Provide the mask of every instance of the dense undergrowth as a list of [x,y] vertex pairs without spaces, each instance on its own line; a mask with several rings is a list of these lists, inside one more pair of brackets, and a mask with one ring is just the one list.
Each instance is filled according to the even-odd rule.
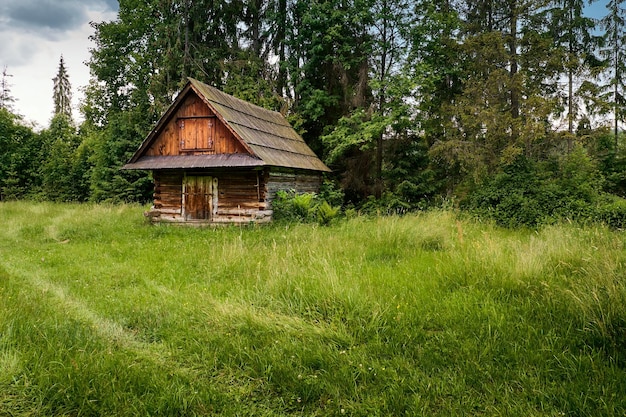
[[242,228],[198,229],[145,224],[139,206],[108,206],[13,202],[0,204],[0,415],[385,415],[613,416],[626,414],[626,300],[624,235],[599,226],[550,225],[536,230],[507,230],[459,217],[450,211],[435,211],[401,217],[360,217],[332,222],[328,228],[310,224]]

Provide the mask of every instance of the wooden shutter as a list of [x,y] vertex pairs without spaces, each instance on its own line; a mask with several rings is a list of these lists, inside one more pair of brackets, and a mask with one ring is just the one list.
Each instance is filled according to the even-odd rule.
[[216,117],[188,117],[178,119],[180,151],[213,151],[215,146],[214,141],[215,133]]

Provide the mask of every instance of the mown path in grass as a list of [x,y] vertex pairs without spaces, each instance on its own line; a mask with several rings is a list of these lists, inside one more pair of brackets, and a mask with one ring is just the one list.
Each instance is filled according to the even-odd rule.
[[626,409],[626,300],[624,235],[598,227],[555,226],[536,231],[508,231],[460,218],[450,212],[434,212],[400,218],[356,218],[323,228],[310,225],[275,226],[255,228],[195,229],[146,225],[140,207],[19,203],[0,203],[0,415],[424,415],[508,415],[531,416],[582,415],[624,415]]

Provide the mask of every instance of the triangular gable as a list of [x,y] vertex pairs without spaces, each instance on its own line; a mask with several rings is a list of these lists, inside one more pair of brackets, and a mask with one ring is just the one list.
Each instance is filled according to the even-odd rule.
[[223,120],[220,116],[203,98],[193,87],[190,82],[181,91],[145,139],[129,161],[127,165],[135,164],[141,157],[147,157],[146,153],[158,138],[165,128],[176,115],[185,101],[189,98],[190,94],[196,95],[208,107],[211,112],[215,114],[217,118],[231,133],[236,141],[253,157],[259,159],[245,142],[241,140]]
[[[322,162],[295,131],[281,113],[265,109],[234,97],[189,77],[188,82],[140,146],[126,166],[127,169],[139,169],[136,161],[145,156],[147,151],[176,113],[190,94],[196,94],[208,108],[228,130],[236,141],[249,153],[250,157],[259,159],[259,165],[265,165],[321,171],[330,171],[328,167]],[[201,155],[205,158],[212,158],[217,155]]]
[[293,128],[281,113],[263,108],[224,93],[217,89],[190,78],[191,83],[199,94],[232,130],[237,137],[247,144],[252,154],[263,160],[266,165],[322,171],[331,171],[316,155]]

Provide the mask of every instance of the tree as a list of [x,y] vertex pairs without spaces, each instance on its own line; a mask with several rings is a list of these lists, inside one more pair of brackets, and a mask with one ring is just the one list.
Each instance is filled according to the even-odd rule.
[[392,132],[391,126],[401,124],[402,117],[406,116],[405,105],[405,100],[411,92],[410,83],[406,82],[405,75],[402,71],[409,50],[408,33],[407,28],[411,19],[410,3],[404,0],[378,0],[373,3],[372,10],[374,23],[371,30],[373,41],[371,64],[372,72],[370,85],[372,89],[374,110],[385,120],[376,136],[376,150],[375,177],[377,182],[376,195],[379,199],[382,192],[383,143],[385,134]]
[[53,89],[54,111],[54,115],[65,115],[70,118],[72,117],[71,102],[72,95],[71,86],[68,73],[65,66],[63,55],[60,58],[57,74],[53,79],[54,85]]
[[6,66],[4,66],[1,77],[0,82],[0,109],[6,109],[12,112],[13,108],[13,103],[15,102],[15,98],[11,94],[11,84],[8,79],[14,75],[9,74]]
[[[284,61],[285,54],[284,45],[285,20],[284,11],[278,11],[275,7],[286,7],[286,3],[278,5],[275,1],[245,0],[243,4],[241,27],[240,34],[236,43],[231,46],[233,50],[225,61],[224,65],[227,76],[224,77],[224,91],[239,98],[266,108],[278,111],[285,111],[285,101],[282,95],[285,84],[284,66],[279,62],[275,64],[270,63],[272,53],[277,52]],[[276,41],[282,43],[281,47],[275,48]],[[276,40],[278,36],[282,37],[281,41]],[[277,79],[282,76],[281,82]]]
[[461,37],[458,56],[457,75],[462,82],[460,90],[442,109],[446,116],[442,121],[445,134],[431,146],[431,157],[438,163],[442,164],[457,183],[464,180],[479,183],[488,175],[513,162],[517,156],[524,153],[529,157],[535,150],[535,144],[545,139],[549,131],[549,116],[553,105],[544,92],[545,81],[551,74],[544,69],[554,67],[540,14],[545,4],[540,0],[509,0],[500,2],[486,1],[480,2],[467,2],[460,16],[463,20],[460,30]]
[[462,92],[464,73],[462,54],[462,40],[460,36],[461,21],[458,11],[453,8],[449,0],[422,0],[415,5],[415,14],[414,21],[411,27],[411,47],[407,61],[408,76],[413,79],[416,87],[415,97],[420,117],[420,127],[423,132],[429,146],[438,141],[444,140],[446,133],[444,126],[446,122],[451,116],[446,113],[445,109],[450,107],[455,97]]
[[368,31],[372,23],[370,8],[367,0],[325,0],[317,2],[297,0],[292,7],[292,19],[288,44],[289,48],[289,70],[294,97],[293,110],[302,120],[301,128],[304,132],[303,137],[317,153],[324,153],[323,145],[318,141],[321,135],[330,131],[340,118],[359,108],[367,108],[371,102],[371,94],[369,84],[369,58],[371,54],[371,36]]
[[618,0],[610,0],[606,6],[609,12],[601,21],[600,23],[605,32],[604,35],[604,46],[601,52],[607,64],[606,71],[608,78],[608,83],[603,86],[603,97],[608,104],[613,115],[613,122],[614,144],[616,153],[618,149],[618,131],[619,123],[626,119],[626,65],[625,61],[626,53],[626,10],[622,5],[623,2]]
[[37,194],[39,187],[39,168],[42,159],[41,142],[39,136],[21,122],[21,118],[5,108],[0,108],[0,200],[21,198]]
[[565,97],[568,131],[568,151],[572,150],[572,138],[575,131],[575,122],[580,111],[578,103],[580,96],[575,88],[576,78],[583,75],[587,71],[598,66],[599,62],[592,53],[596,46],[592,32],[595,27],[594,20],[583,15],[584,0],[553,0],[549,11],[550,17],[549,29],[556,47],[555,51],[562,60],[562,65],[560,73],[565,75],[567,79],[567,90]]
[[75,163],[75,154],[76,150],[80,144],[80,140],[77,134],[73,123],[70,117],[64,113],[57,113],[51,120],[50,128],[41,133],[42,141],[45,145],[46,157],[41,167],[42,189],[42,194],[44,198],[53,201],[70,201],[83,200],[76,197],[74,189],[76,182],[72,174]]

